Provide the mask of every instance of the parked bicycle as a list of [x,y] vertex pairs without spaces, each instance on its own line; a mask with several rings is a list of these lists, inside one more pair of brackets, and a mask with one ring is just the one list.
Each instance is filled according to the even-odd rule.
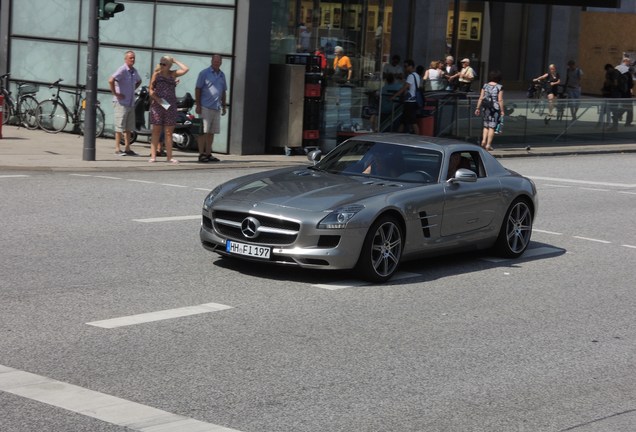
[[[70,120],[73,125],[73,131],[84,134],[84,120],[85,116],[86,100],[83,96],[85,86],[78,86],[78,89],[70,90],[62,89],[60,83],[64,80],[60,78],[48,87],[57,89],[50,99],[45,100],[39,103],[37,107],[37,121],[40,128],[50,133],[57,133],[65,129]],[[98,106],[96,106],[96,117],[95,134],[98,138],[103,132],[104,128],[105,116],[103,110]],[[67,106],[59,93],[67,93],[73,95],[74,99],[72,109]]]
[[11,92],[3,84],[8,80],[10,73],[0,76],[0,91],[4,97],[3,112],[3,124],[15,124],[22,125],[29,129],[34,129],[38,128],[36,114],[36,110],[38,103],[37,99],[33,96],[38,90],[38,86],[34,84],[24,83],[18,83],[18,96],[17,100],[12,97]]

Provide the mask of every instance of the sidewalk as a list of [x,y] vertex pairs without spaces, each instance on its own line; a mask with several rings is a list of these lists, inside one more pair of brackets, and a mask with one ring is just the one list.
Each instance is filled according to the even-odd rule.
[[[32,130],[5,125],[2,129],[3,139],[0,139],[0,169],[7,170],[90,171],[180,170],[199,169],[272,168],[294,165],[306,165],[310,163],[305,156],[263,155],[230,155],[216,154],[222,161],[214,163],[198,163],[198,154],[194,152],[185,152],[175,151],[174,156],[182,163],[175,165],[166,163],[164,158],[159,158],[155,164],[148,163],[150,145],[144,142],[132,144],[132,148],[140,156],[115,156],[114,151],[114,140],[110,138],[96,138],[96,161],[83,161],[83,148],[84,140],[82,136],[69,133],[49,134],[40,130]],[[577,154],[622,153],[636,153],[636,143],[620,144],[550,146],[537,147],[532,149],[503,147],[497,149],[492,153],[497,157],[503,158],[512,157],[572,155]]]

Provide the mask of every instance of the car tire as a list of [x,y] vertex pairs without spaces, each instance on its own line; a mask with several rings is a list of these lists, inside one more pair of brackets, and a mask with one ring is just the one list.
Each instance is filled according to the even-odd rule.
[[359,277],[365,280],[376,283],[380,283],[388,281],[395,273],[399,266],[402,254],[404,241],[404,234],[399,223],[394,217],[386,216],[382,216],[373,224],[366,235],[356,268]]
[[532,232],[533,215],[531,207],[525,199],[516,199],[511,205],[507,211],[500,230],[499,235],[495,244],[495,252],[499,255],[506,258],[516,258],[522,255],[529,245]]

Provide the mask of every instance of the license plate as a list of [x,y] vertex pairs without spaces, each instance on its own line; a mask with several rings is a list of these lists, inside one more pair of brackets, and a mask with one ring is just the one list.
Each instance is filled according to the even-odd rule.
[[241,255],[264,259],[269,259],[271,250],[269,247],[258,246],[227,240],[226,243],[226,250],[228,253]]

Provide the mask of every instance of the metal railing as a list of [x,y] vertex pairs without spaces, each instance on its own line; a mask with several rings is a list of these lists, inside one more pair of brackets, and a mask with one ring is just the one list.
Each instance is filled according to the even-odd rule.
[[[552,104],[548,100],[526,99],[506,99],[503,133],[496,138],[497,145],[519,146],[592,144],[636,142],[636,128],[632,122],[636,99],[583,98],[578,100],[566,99],[555,99]],[[441,101],[436,113],[437,136],[452,137],[476,142],[480,139],[482,130],[482,118],[474,115],[478,95],[471,96],[467,98]]]

